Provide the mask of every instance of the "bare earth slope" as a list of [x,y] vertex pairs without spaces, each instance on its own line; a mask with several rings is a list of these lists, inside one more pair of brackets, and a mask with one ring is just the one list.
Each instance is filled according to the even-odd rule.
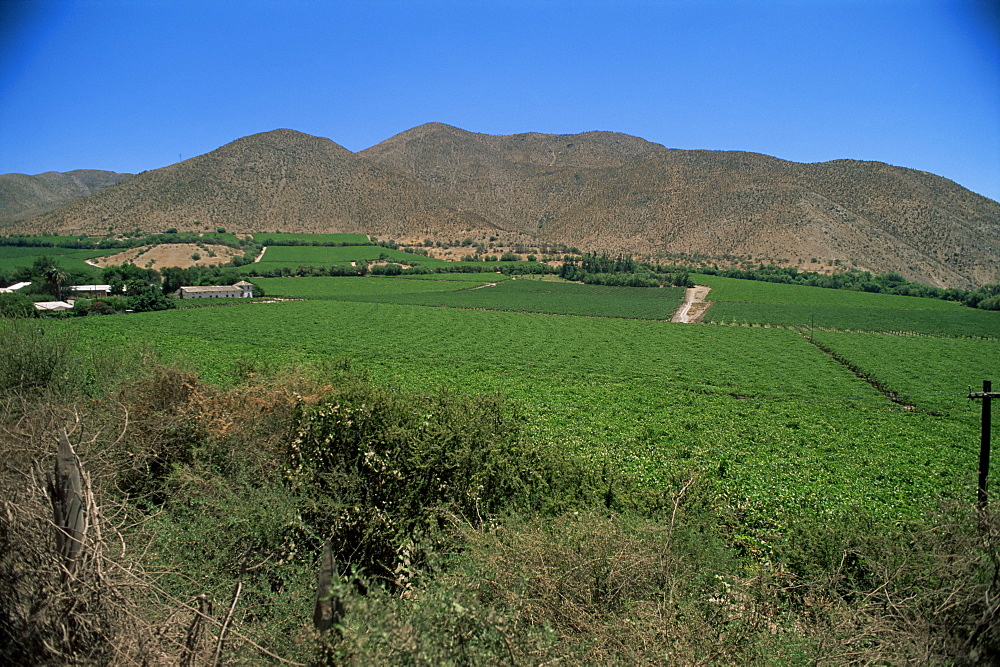
[[478,135],[437,123],[407,131],[359,154],[415,176],[429,188],[502,227],[546,241],[611,252],[733,254],[794,260],[815,257],[841,260],[875,272],[892,271],[935,285],[964,286],[1000,280],[1000,204],[938,176],[879,163],[844,160],[814,164],[801,164],[746,152],[675,150],[617,133],[597,132],[573,135]]
[[897,271],[906,277],[935,285],[960,287],[1000,281],[1000,204],[935,175],[880,163],[843,160],[805,165],[750,152],[676,150],[621,133],[483,135],[435,123],[413,128],[355,155],[331,141],[285,129],[242,138],[206,155],[141,175],[22,224],[23,230],[101,233],[111,230],[201,229],[222,226],[234,232],[268,231],[359,232],[394,238],[420,238],[439,232],[441,241],[492,235],[529,242],[562,243],[587,249],[650,255],[673,253],[742,255],[792,261],[817,257],[877,272]]
[[63,230],[91,234],[136,227],[154,233],[170,227],[192,231],[221,226],[235,233],[259,231],[353,232],[392,236],[428,232],[435,228],[467,227],[466,216],[456,212],[406,176],[357,158],[354,154],[330,140],[283,129],[239,139],[212,152],[157,170],[143,173],[126,182],[32,220],[32,227],[39,231]]
[[95,170],[77,170],[68,172],[47,172],[35,175],[13,173],[0,175],[0,228],[53,210],[78,198],[83,197],[126,180],[133,175],[129,174]]

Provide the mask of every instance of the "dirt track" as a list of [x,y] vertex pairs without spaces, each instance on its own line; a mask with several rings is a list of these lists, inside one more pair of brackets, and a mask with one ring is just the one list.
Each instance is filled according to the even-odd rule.
[[697,285],[686,290],[686,296],[684,304],[675,312],[670,321],[681,323],[692,323],[700,321],[711,304],[706,298],[711,289],[709,286]]

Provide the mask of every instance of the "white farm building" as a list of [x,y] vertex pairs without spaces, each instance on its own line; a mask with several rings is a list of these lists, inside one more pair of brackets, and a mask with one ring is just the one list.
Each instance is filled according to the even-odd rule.
[[240,281],[233,285],[227,286],[196,286],[180,287],[175,293],[176,298],[183,299],[206,298],[247,298],[252,297],[252,284],[245,281]]

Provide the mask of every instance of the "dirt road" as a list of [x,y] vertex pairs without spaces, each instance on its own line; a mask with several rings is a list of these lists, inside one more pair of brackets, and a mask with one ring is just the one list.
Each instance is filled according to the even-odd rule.
[[709,286],[697,285],[686,290],[686,296],[684,304],[675,312],[670,321],[681,323],[692,323],[700,321],[711,304],[705,300],[711,289]]

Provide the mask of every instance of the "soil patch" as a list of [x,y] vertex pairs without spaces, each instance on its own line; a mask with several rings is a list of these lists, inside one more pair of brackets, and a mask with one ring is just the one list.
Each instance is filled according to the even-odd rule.
[[[100,267],[129,263],[142,267],[157,269],[165,267],[173,267],[188,268],[194,266],[206,266],[224,264],[243,254],[242,250],[223,245],[205,244],[162,244],[131,249],[112,255],[93,259],[90,263]],[[199,259],[193,259],[196,254]]]

